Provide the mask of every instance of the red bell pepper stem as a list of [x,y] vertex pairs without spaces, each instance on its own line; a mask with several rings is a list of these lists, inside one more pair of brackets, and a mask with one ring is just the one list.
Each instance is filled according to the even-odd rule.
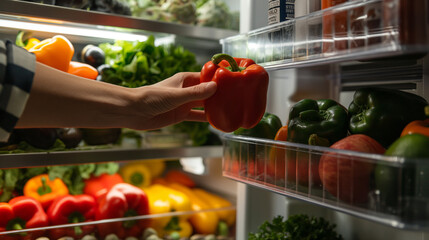
[[[83,232],[80,226],[75,226],[77,227],[74,227],[75,234],[78,236],[82,234]],[[77,223],[81,222],[79,217],[74,217],[71,221],[71,223]]]
[[240,72],[241,70],[238,65],[234,58],[227,54],[221,53],[214,55],[211,60],[214,63],[212,64],[218,65],[221,61],[225,60],[229,63],[232,72]]

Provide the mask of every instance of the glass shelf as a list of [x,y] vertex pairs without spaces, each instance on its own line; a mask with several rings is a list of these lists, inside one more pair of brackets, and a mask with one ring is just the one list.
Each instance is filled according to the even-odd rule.
[[257,63],[268,69],[273,69],[301,67],[349,61],[363,60],[407,54],[424,53],[429,50],[427,34],[427,18],[426,8],[423,1],[389,0],[355,0],[316,12],[291,20],[251,31],[247,33],[222,39],[221,42],[224,52],[235,57],[243,57],[252,58]]
[[192,38],[210,41],[216,41],[218,45],[219,39],[225,38],[231,36],[236,35],[237,31],[207,27],[196,26],[148,20],[134,17],[75,9],[44,4],[18,1],[8,0],[2,0],[0,3],[0,13],[8,18],[18,18],[24,22],[41,23],[53,25],[70,26],[76,27],[82,29],[87,29],[92,30],[96,29],[107,30],[123,33],[127,33],[142,34],[142,31],[154,33],[172,34],[187,38]]
[[166,159],[190,157],[215,158],[220,158],[222,155],[222,146],[202,146],[200,147],[185,147],[163,148],[126,148],[114,147],[106,149],[82,150],[42,152],[29,153],[9,154],[0,154],[0,168],[10,168],[33,167],[57,165],[83,164],[88,163],[97,163],[113,161],[124,161],[144,159]]
[[286,142],[226,134],[221,134],[224,144],[223,175],[231,179],[287,196],[354,215],[359,217],[399,228],[416,230],[429,229],[429,176],[429,159],[409,159],[373,154]]

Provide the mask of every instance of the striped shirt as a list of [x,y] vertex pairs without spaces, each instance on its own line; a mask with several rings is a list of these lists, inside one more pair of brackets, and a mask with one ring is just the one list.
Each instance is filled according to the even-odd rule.
[[36,63],[35,56],[24,49],[15,45],[9,41],[0,41],[0,142],[6,142],[15,126],[19,118],[23,112],[28,99],[33,80]]

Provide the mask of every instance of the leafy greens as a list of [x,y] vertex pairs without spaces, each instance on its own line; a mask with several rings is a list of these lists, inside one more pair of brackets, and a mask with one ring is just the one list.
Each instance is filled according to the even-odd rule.
[[201,70],[201,66],[197,63],[195,55],[181,46],[169,45],[165,45],[155,46],[155,40],[154,36],[150,36],[146,41],[135,41],[133,42],[117,40],[114,44],[106,43],[100,44],[99,47],[104,51],[106,58],[106,64],[111,65],[112,71],[107,71],[102,77],[103,81],[126,87],[133,88],[153,84],[172,76],[177,73],[182,72],[197,72]]
[[342,236],[337,234],[334,229],[335,225],[330,223],[323,218],[311,217],[301,214],[291,216],[286,220],[284,220],[283,216],[277,216],[270,222],[266,221],[259,227],[258,232],[249,234],[249,240],[319,240],[343,240]]

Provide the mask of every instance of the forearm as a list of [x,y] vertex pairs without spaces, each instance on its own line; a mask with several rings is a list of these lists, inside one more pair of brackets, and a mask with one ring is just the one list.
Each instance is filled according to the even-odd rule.
[[128,114],[129,108],[135,98],[135,90],[87,79],[83,79],[51,68],[37,62],[33,84],[27,104],[23,113],[15,128],[56,127],[95,127],[99,128],[118,127],[127,127],[125,118]]

